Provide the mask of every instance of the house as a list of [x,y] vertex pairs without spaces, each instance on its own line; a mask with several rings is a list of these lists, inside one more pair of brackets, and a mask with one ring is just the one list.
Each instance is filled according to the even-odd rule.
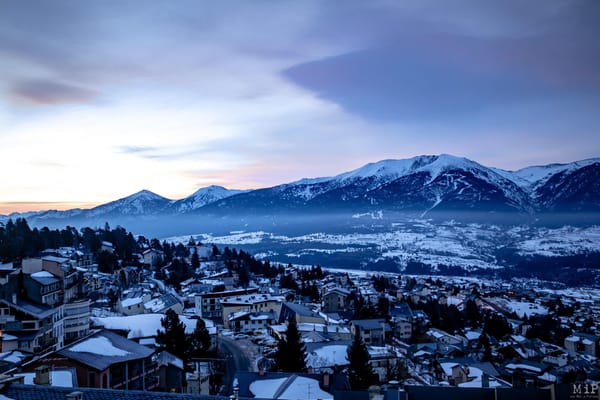
[[327,313],[344,311],[348,307],[347,301],[350,291],[346,289],[338,287],[328,290],[322,297],[322,311]]
[[51,273],[44,270],[29,274],[24,274],[23,280],[23,284],[27,293],[28,298],[32,301],[38,304],[44,304],[50,306],[54,306],[63,302],[63,293],[61,289],[61,281]]
[[405,362],[405,360],[398,351],[397,351],[391,346],[368,346],[367,348],[369,355],[369,363],[373,369],[374,373],[377,374],[379,381],[382,382],[386,381],[389,372],[394,369],[399,362]]
[[146,266],[154,267],[159,265],[163,262],[164,258],[164,252],[160,250],[152,248],[145,250],[142,254],[144,262]]
[[394,325],[393,332],[394,336],[402,340],[409,340],[412,336],[412,322],[407,319],[396,319]]
[[432,340],[438,343],[450,345],[458,345],[463,346],[463,339],[459,336],[450,334],[442,330],[435,328],[430,328],[426,333]]
[[159,387],[166,391],[181,392],[184,385],[185,372],[183,362],[181,359],[168,352],[164,351],[159,353],[155,356],[155,360],[158,366],[158,371]]
[[221,301],[233,297],[250,294],[257,294],[259,290],[258,288],[249,288],[247,289],[241,289],[228,291],[204,293],[194,296],[195,304],[196,314],[203,318],[216,319],[223,319],[223,311]]
[[40,366],[49,365],[65,368],[75,368],[77,375],[77,380],[80,386],[87,387],[133,390],[150,390],[158,388],[158,380],[156,376],[158,369],[156,362],[152,358],[153,350],[106,330],[101,330],[92,335],[71,344],[55,352],[46,354],[28,366],[33,369]]
[[17,338],[18,348],[12,349],[33,353],[40,353],[54,350],[57,346],[61,347],[64,340],[63,328],[62,307],[53,308],[46,305],[39,305],[18,299],[14,296],[14,303],[0,298],[0,308],[4,321],[3,335],[8,334]]
[[486,384],[490,387],[509,386],[507,383],[499,379],[500,374],[490,362],[481,362],[466,358],[443,358],[435,361],[436,377],[440,380],[455,386],[477,386],[481,387]]
[[44,256],[42,259],[42,266],[43,270],[50,272],[61,281],[61,288],[63,292],[63,299],[66,304],[78,296],[79,286],[79,273],[71,264],[70,259],[62,257],[50,256]]
[[574,352],[579,352],[590,355],[596,357],[598,353],[598,349],[600,341],[600,336],[586,333],[577,332],[564,339],[564,345],[567,350]]
[[221,304],[223,317],[223,324],[226,329],[230,329],[231,316],[232,314],[241,315],[242,312],[258,314],[261,313],[277,319],[281,308],[282,298],[264,294],[254,293],[225,298],[221,300]]
[[350,329],[353,337],[359,333],[361,336],[365,344],[370,345],[381,345],[385,343],[387,338],[390,338],[392,330],[390,325],[383,319],[366,319],[362,320],[352,320],[350,324]]
[[282,304],[279,316],[279,323],[283,323],[293,318],[295,319],[298,324],[303,323],[324,323],[325,319],[319,314],[313,311],[309,308],[303,305],[295,303],[286,302]]
[[168,310],[172,310],[179,314],[183,311],[183,305],[173,294],[167,293],[148,301],[143,304],[145,314],[146,313],[154,313],[165,314]]
[[136,289],[134,290],[130,290],[123,292],[123,298],[121,298],[117,304],[117,311],[125,315],[133,315],[142,314],[147,312],[143,305],[151,300],[150,294],[140,289]]
[[213,376],[213,369],[208,362],[204,361],[196,361],[194,371],[193,373],[188,373],[186,378],[187,382],[186,393],[199,395],[202,394],[208,394],[210,391],[210,384],[211,376]]
[[277,316],[275,312],[271,311],[257,312],[243,311],[239,311],[234,313],[229,314],[228,321],[226,328],[231,329],[237,332],[251,333],[252,332],[266,329],[277,321]]
[[63,308],[64,319],[63,323],[64,331],[64,342],[67,344],[84,337],[88,335],[90,326],[90,299],[83,299],[65,304]]
[[548,365],[541,363],[528,360],[516,359],[512,359],[505,362],[498,367],[502,377],[513,382],[514,387],[534,386],[548,383],[548,379],[552,379],[547,372],[550,368]]

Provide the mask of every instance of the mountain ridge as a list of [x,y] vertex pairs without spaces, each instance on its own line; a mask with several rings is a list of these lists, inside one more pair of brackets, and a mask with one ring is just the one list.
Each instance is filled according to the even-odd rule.
[[173,200],[144,189],[131,195],[89,209],[51,210],[10,214],[2,219],[22,217],[41,220],[79,218],[97,218],[123,216],[182,215],[204,213],[219,215],[230,213],[319,212],[331,210],[372,211],[376,209],[405,210],[417,211],[423,214],[438,210],[530,213],[555,211],[600,211],[600,158],[593,158],[562,164],[538,165],[511,171],[485,166],[467,158],[444,154],[418,156],[406,159],[388,159],[366,164],[358,168],[331,177],[307,178],[266,188],[250,190],[229,189],[214,185],[202,188],[182,199]]

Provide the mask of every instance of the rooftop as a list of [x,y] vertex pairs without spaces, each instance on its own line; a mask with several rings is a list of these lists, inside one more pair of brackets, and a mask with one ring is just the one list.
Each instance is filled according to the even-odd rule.
[[102,330],[88,337],[63,348],[56,353],[101,371],[116,363],[145,358],[153,354],[154,350],[106,330]]

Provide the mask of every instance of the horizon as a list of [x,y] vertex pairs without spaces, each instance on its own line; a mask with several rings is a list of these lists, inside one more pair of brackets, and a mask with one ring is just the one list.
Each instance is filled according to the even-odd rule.
[[507,170],[596,158],[600,152],[600,51],[598,47],[600,4],[591,0],[564,3],[462,0],[451,6],[432,1],[398,3],[349,1],[339,4],[311,1],[296,3],[227,1],[203,4],[186,0],[145,4],[134,1],[89,3],[60,0],[51,3],[7,0],[0,15],[0,50],[2,57],[0,91],[0,170],[0,214],[53,209],[90,208],[146,189],[170,199],[181,199],[210,184],[237,189],[265,188],[306,178],[332,176],[384,159],[404,159],[423,154],[456,154],[484,165]]

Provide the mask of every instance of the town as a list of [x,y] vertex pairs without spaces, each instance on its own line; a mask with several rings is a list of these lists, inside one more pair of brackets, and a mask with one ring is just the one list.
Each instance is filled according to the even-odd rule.
[[257,259],[242,249],[219,248],[191,237],[184,243],[173,243],[131,235],[124,228],[39,230],[20,219],[0,227],[0,373],[0,398],[29,398],[35,393],[53,393],[56,398],[94,399],[99,391],[129,394],[130,398],[161,398],[179,393],[182,398],[205,398],[336,399],[465,398],[465,392],[479,398],[560,398],[570,395],[597,397],[600,374],[600,288],[569,288],[560,283],[521,278],[507,281],[468,277],[414,275],[327,269],[320,266],[281,265]]

